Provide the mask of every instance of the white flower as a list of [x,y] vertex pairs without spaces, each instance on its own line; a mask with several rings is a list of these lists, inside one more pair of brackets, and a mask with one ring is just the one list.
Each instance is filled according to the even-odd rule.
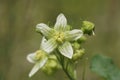
[[54,24],[54,29],[49,27],[45,24],[43,23],[37,24],[36,29],[38,32],[42,33],[42,35],[46,37],[48,40],[43,47],[46,52],[48,51],[52,51],[56,48],[58,48],[58,49],[62,55],[63,55],[71,59],[73,54],[73,49],[71,45],[70,41],[73,41],[79,39],[83,34],[82,30],[76,29],[70,31],[70,26],[67,25],[67,21],[66,17],[62,14],[59,14],[56,21],[55,26]]
[[[43,45],[44,45],[46,41],[45,38],[43,38],[41,43],[40,50],[38,50],[35,52],[34,53],[30,53],[27,57],[27,59],[30,63],[34,63],[35,64],[31,71],[30,70],[29,77],[30,77],[34,75],[38,70],[44,66],[48,59],[48,53],[52,52],[51,51],[45,52],[43,49]],[[47,51],[47,48],[46,49]]]

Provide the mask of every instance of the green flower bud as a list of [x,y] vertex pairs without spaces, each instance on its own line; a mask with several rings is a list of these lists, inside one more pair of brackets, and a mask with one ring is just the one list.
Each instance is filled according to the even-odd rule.
[[51,60],[56,60],[57,62],[57,57],[54,55],[50,55],[49,58]]
[[78,42],[74,42],[72,45],[75,50],[80,48],[80,44]]
[[85,42],[87,38],[84,36],[81,37],[81,38],[76,41],[79,43],[79,44]]
[[88,21],[83,21],[81,29],[81,30],[85,33],[83,34],[94,35],[94,29],[95,27],[93,23]]
[[83,49],[79,49],[78,51],[77,49],[73,55],[72,60],[75,61],[80,60],[78,59],[82,58],[83,54],[84,56],[85,50]]
[[48,60],[45,65],[42,69],[43,72],[49,75],[51,75],[55,73],[57,69],[61,68],[60,67],[57,61],[57,59],[55,55],[50,55]]

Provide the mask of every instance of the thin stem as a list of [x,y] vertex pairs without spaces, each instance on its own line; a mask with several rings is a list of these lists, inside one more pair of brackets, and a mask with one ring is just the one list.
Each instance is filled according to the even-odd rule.
[[77,79],[73,79],[66,70],[66,69],[63,68],[63,70],[66,74],[70,80],[75,80]]
[[[67,63],[61,62],[61,63],[63,70],[66,74],[70,80],[76,80],[76,77],[74,77],[70,75],[72,74],[68,71],[68,67],[70,67],[69,63]],[[66,61],[65,57],[64,59],[63,57],[62,61]],[[74,71],[73,74],[75,76]]]
[[82,79],[83,80],[85,80],[86,69],[86,65],[88,58],[85,58],[85,61],[83,67]]
[[68,70],[69,65],[70,66],[68,61],[66,64],[66,61],[67,59],[59,53],[60,52],[56,50],[55,53],[59,62],[61,65],[63,70],[70,80],[77,80],[72,76],[71,76]]
[[64,58],[60,60],[60,64],[61,64],[63,70],[66,74],[70,80],[74,80],[69,74],[67,71],[66,67],[64,66],[64,62],[61,61],[64,61]]

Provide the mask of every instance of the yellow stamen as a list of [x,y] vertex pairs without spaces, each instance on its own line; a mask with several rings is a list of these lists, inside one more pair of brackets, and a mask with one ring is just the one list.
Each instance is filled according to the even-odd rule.
[[35,59],[38,60],[40,60],[46,56],[44,51],[40,50],[36,51]]
[[62,32],[56,32],[54,37],[58,42],[62,43],[64,39],[64,33]]

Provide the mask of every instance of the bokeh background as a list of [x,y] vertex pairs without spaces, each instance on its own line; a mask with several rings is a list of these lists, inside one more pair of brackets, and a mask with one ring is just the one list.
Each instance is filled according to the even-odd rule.
[[[120,62],[119,64],[120,58],[120,28],[120,0],[0,0],[0,80],[67,80],[67,78],[64,73],[64,72],[60,70],[55,74],[52,76],[47,76],[43,73],[40,71],[34,76],[32,78],[28,78],[28,74],[31,69],[34,66],[26,60],[27,53],[28,54],[35,51],[39,48],[40,43],[41,35],[35,32],[35,28],[36,24],[43,22],[52,25],[54,25],[56,18],[59,13],[64,13],[68,20],[68,24],[72,25],[73,27],[78,28],[80,27],[80,21],[85,20],[92,21],[95,25],[95,30],[96,36],[92,37],[92,36],[88,38],[86,43],[84,44],[83,45],[86,50],[86,53],[89,59],[88,62],[86,72],[86,80],[100,80],[100,77],[98,76],[94,73],[89,70],[89,61],[91,57],[92,56],[97,53],[103,54],[112,57],[116,64],[116,65],[120,67]],[[82,61],[81,61],[78,66],[80,67],[77,68],[78,76],[79,80],[81,79],[82,69]]]

